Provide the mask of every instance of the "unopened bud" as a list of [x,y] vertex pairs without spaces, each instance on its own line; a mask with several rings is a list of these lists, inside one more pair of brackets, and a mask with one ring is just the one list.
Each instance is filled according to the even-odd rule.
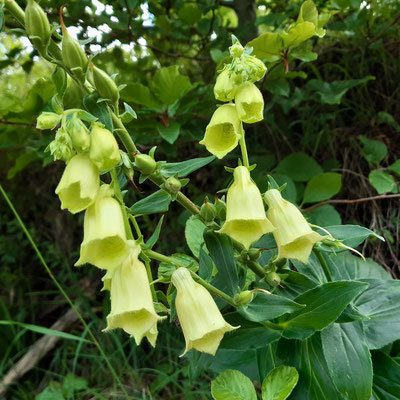
[[167,179],[163,186],[164,190],[173,195],[177,194],[180,190],[182,186],[181,182],[177,178],[173,177],[171,177]]
[[231,57],[236,58],[240,57],[243,53],[244,49],[242,45],[241,45],[239,41],[236,41],[233,45],[229,47],[229,50]]
[[54,158],[54,160],[62,160],[66,162],[70,160],[75,154],[73,148],[71,139],[67,132],[61,127],[57,132],[54,140],[50,143],[49,147],[50,151]]
[[36,49],[43,55],[47,55],[47,48],[49,44],[51,33],[49,22],[47,16],[41,7],[33,0],[28,0],[27,6],[25,10],[25,28],[29,38],[33,44]]
[[62,115],[50,112],[42,112],[37,119],[36,129],[46,130],[48,129],[50,130],[55,128],[60,121],[62,117]]
[[234,60],[232,64],[233,73],[231,74],[234,84],[239,85],[245,82],[249,82],[253,83],[263,78],[266,72],[266,67],[263,62],[256,57],[248,54],[244,54],[239,58]]
[[251,291],[247,290],[236,295],[234,298],[235,305],[240,306],[246,305],[247,304],[251,302],[253,298],[253,294]]
[[156,167],[156,161],[150,156],[146,154],[139,154],[135,156],[135,164],[138,169],[145,175],[149,175],[153,173],[155,171]]
[[226,204],[223,200],[216,197],[215,206],[216,206],[217,216],[220,220],[225,220],[226,218]]
[[81,152],[85,152],[89,150],[90,146],[90,137],[89,132],[87,128],[83,122],[78,118],[74,118],[67,122],[67,128],[72,140],[73,145],[76,151]]
[[119,92],[117,86],[114,81],[107,73],[100,69],[96,67],[91,63],[90,66],[92,68],[93,78],[94,84],[97,91],[102,98],[107,99],[114,105],[118,104],[119,98]]
[[273,271],[270,272],[265,275],[265,279],[269,285],[274,286],[276,286],[280,284],[281,280],[280,275]]
[[249,258],[253,261],[256,261],[259,257],[261,253],[261,251],[260,249],[252,248],[248,250],[248,254]]
[[204,220],[206,222],[212,222],[215,218],[217,214],[217,211],[215,206],[206,199],[206,200],[203,204],[200,209],[200,215]]
[[230,72],[229,68],[225,68],[218,76],[214,88],[214,94],[216,99],[225,102],[233,100],[235,93],[236,86],[234,84],[230,76]]
[[63,6],[60,10],[60,20],[63,34],[62,39],[62,55],[63,61],[66,67],[71,70],[72,74],[82,82],[86,81],[85,80],[85,75],[87,70],[88,64],[88,60],[84,51],[78,41],[69,35],[62,18],[62,14]]

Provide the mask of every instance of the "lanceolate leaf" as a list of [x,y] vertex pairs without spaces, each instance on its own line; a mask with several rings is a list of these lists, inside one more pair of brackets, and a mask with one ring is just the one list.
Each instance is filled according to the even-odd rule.
[[354,281],[338,281],[336,282],[328,282],[306,292],[295,299],[297,303],[307,305],[303,309],[288,316],[280,324],[284,329],[283,336],[292,339],[303,339],[308,337],[315,332],[324,328],[337,319],[337,318],[354,297],[363,292],[368,287],[367,283]]
[[171,202],[171,198],[169,194],[163,190],[160,190],[147,197],[135,203],[130,209],[133,214],[142,214],[140,215],[149,214],[163,212],[167,211],[170,203]]
[[214,160],[216,156],[208,156],[210,157],[198,158],[189,160],[181,162],[164,164],[161,168],[161,172],[164,177],[169,177],[173,176],[177,173],[179,178],[184,177],[197,170],[208,164]]
[[373,375],[371,358],[369,350],[365,340],[364,334],[361,322],[354,322],[356,323],[332,324],[322,331],[321,335],[323,350],[330,374],[338,390],[349,399],[354,400],[369,400],[372,393],[372,379]]
[[374,378],[373,381],[373,396],[372,400],[398,400],[400,397],[400,364],[386,354],[380,351],[373,352],[372,360],[373,359]]

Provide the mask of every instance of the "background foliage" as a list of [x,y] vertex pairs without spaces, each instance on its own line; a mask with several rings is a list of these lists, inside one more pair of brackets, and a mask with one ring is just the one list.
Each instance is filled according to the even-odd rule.
[[[398,46],[400,5],[397,1],[316,0],[318,10],[330,17],[323,40],[313,37],[282,57],[260,54],[270,69],[261,86],[266,102],[265,120],[247,129],[248,147],[252,149],[251,161],[258,163],[258,170],[269,170],[278,183],[288,182],[286,197],[302,206],[311,222],[324,226],[346,223],[366,226],[385,237],[386,244],[373,238],[366,242],[363,251],[381,264],[395,277],[399,276],[399,212],[396,198],[352,203],[330,203],[316,209],[314,205],[332,199],[355,199],[387,194],[397,194],[399,190],[400,163],[397,159],[400,147],[398,115],[400,106],[398,83],[400,79]],[[156,158],[166,158],[171,162],[210,155],[198,144],[215,106],[212,90],[216,72],[226,58],[232,32],[244,43],[264,33],[274,33],[297,18],[301,2],[259,1],[116,1],[109,4],[86,0],[69,3],[65,17],[66,26],[73,26],[80,39],[95,38],[85,46],[88,53],[97,51],[96,64],[111,74],[118,73],[117,84],[127,84],[120,97],[137,111],[138,118],[127,125],[143,152],[157,144]],[[39,59],[22,35],[18,24],[5,13],[5,33],[0,33],[0,165],[1,181],[52,269],[96,331],[102,330],[109,306],[105,296],[98,292],[100,276],[95,269],[71,270],[79,248],[82,220],[59,210],[58,200],[53,194],[62,170],[62,165],[53,164],[44,150],[53,137],[51,132],[40,133],[34,128],[37,115],[43,110],[51,110],[50,100],[54,92],[50,65]],[[176,328],[161,325],[162,333],[156,350],[143,346],[138,348],[126,336],[116,333],[98,336],[102,345],[123,381],[137,392],[137,398],[193,399],[210,398],[208,378],[228,367],[221,358],[210,367],[205,357],[193,353],[184,361],[176,359],[183,345]],[[69,309],[37,261],[29,244],[5,203],[1,201],[0,220],[2,236],[0,240],[1,274],[1,319],[48,327]],[[65,339],[9,390],[10,398],[29,399],[35,392],[39,399],[58,398],[107,398],[113,383],[97,350],[83,341]],[[42,334],[25,325],[1,325],[1,374],[5,373]],[[161,251],[185,253],[184,226],[189,214],[173,203],[163,222],[163,233],[157,245]],[[200,205],[206,192],[210,197],[230,180],[229,174],[220,175],[221,165],[216,162],[191,175],[191,183],[184,190]],[[375,386],[378,393],[393,361],[387,354],[399,357],[398,345],[376,352],[372,356],[380,361]],[[306,345],[317,349],[332,334],[352,335],[335,324],[327,332],[307,340]],[[42,0],[41,4],[54,24],[58,23],[58,10],[63,2]],[[132,205],[155,189],[144,182],[138,191],[130,190],[127,204]],[[66,95],[66,107],[80,107],[78,88],[70,81]],[[227,344],[225,359],[246,365],[245,355],[233,352]],[[144,217],[144,230],[149,238],[159,220],[153,216]],[[84,340],[87,334],[78,323],[71,326],[70,332]],[[266,176],[254,176],[261,189],[266,189]],[[282,360],[296,342],[281,349]],[[258,371],[249,371],[241,365],[251,379],[257,379]],[[314,352],[311,362],[317,365],[320,354]],[[231,153],[232,166],[239,154]],[[304,373],[304,367],[300,358],[298,368]],[[257,349],[252,349],[250,357],[257,356]]]

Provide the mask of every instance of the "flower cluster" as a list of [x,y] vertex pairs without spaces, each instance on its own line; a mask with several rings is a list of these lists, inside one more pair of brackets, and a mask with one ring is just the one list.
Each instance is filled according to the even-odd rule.
[[266,71],[266,68],[262,61],[248,53],[250,52],[244,49],[236,38],[233,38],[234,43],[229,50],[233,61],[229,64],[226,64],[218,76],[214,88],[214,94],[216,99],[221,101],[230,103],[219,106],[213,115],[206,129],[205,135],[200,144],[204,144],[208,151],[221,159],[236,147],[241,139],[244,135],[243,122],[251,124],[263,120],[264,99],[260,91],[254,84],[254,82],[262,79]]

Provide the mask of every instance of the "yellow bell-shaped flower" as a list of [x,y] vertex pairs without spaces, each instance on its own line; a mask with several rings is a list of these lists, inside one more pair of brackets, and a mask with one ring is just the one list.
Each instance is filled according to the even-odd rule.
[[240,120],[246,123],[254,123],[263,120],[264,99],[260,91],[254,84],[249,82],[244,82],[237,90],[235,96],[235,102],[238,115]]
[[158,333],[157,326],[157,322],[165,318],[157,315],[155,311],[147,273],[144,264],[137,258],[140,251],[140,246],[138,250],[134,247],[127,258],[115,271],[112,277],[111,284],[111,311],[107,318],[107,327],[105,331],[121,328],[134,338],[138,346],[145,335],[154,348]]
[[89,207],[94,201],[99,189],[99,172],[96,166],[91,161],[87,155],[81,154],[77,154],[67,164],[63,174],[55,192],[59,196],[61,203],[61,209],[68,209],[71,213],[75,214]]
[[215,111],[209,123],[206,128],[205,137],[198,143],[205,145],[208,151],[216,156],[220,159],[236,147],[242,134],[241,122],[240,121],[234,104],[224,104]]
[[219,232],[224,233],[240,243],[247,249],[263,235],[274,230],[274,225],[267,219],[261,194],[257,186],[251,179],[249,171],[246,167],[240,166],[234,169],[234,182],[230,187],[227,194],[226,215],[226,220]]
[[229,68],[225,68],[218,76],[214,88],[214,94],[216,99],[225,102],[233,100],[235,95],[236,86],[233,82],[230,76],[230,72]]
[[268,206],[268,216],[272,223],[277,227],[273,234],[279,250],[278,258],[283,258],[296,259],[306,264],[315,243],[325,238],[312,230],[305,218],[296,206],[288,201],[282,198],[281,193],[276,189],[270,189],[264,195],[264,199]]
[[194,349],[214,356],[225,333],[238,328],[232,326],[225,321],[210,293],[202,286],[194,281],[189,271],[185,268],[181,267],[175,271],[172,275],[171,281],[177,289],[177,293],[175,301],[176,310],[185,339],[186,345],[185,351],[181,356],[185,355],[189,350]]
[[95,201],[86,211],[84,221],[84,237],[80,251],[80,257],[75,265],[78,266],[86,263],[90,263],[102,269],[112,269],[117,267],[124,261],[128,254],[129,250],[121,207],[117,200],[110,196],[108,185],[103,185]]
[[113,134],[109,130],[105,129],[102,124],[97,123],[93,123],[92,126],[90,140],[90,147],[89,156],[92,161],[98,168],[101,171],[110,169],[116,166],[119,162],[121,157],[120,154],[118,144]]

